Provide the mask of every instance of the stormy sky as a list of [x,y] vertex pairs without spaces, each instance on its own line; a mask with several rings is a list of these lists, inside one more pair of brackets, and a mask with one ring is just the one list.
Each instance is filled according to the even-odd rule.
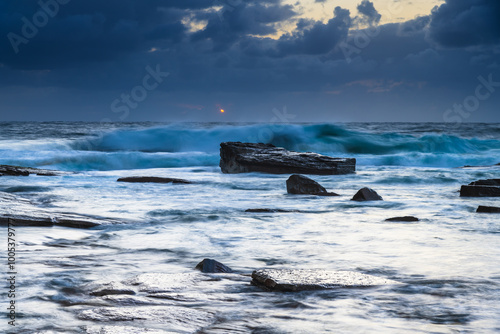
[[0,6],[0,120],[165,121],[325,122],[362,121],[500,122],[500,1],[496,0],[372,0],[347,1],[343,0],[105,0],[2,0]]

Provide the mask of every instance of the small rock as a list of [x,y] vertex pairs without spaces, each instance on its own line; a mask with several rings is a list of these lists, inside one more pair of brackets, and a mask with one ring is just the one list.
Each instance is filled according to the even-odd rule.
[[135,295],[135,291],[124,285],[119,283],[113,282],[112,283],[104,284],[90,293],[90,295],[95,296],[120,295]]
[[500,213],[500,207],[484,206],[479,206],[476,211],[478,213]]
[[199,270],[204,273],[232,273],[233,271],[232,269],[217,261],[212,259],[204,259],[204,260],[197,264],[195,268]]
[[309,178],[302,175],[295,174],[290,176],[286,182],[287,190],[288,194],[307,194],[325,196],[338,196],[338,194],[332,193],[328,193],[324,187],[323,187],[317,182]]
[[415,217],[411,216],[404,216],[402,217],[395,217],[386,219],[385,221],[405,222],[412,222],[419,221],[419,219]]
[[134,177],[128,177],[120,178],[116,181],[118,182],[139,183],[165,183],[186,184],[191,184],[192,182],[187,180],[174,178],[154,177],[132,176]]
[[372,201],[383,200],[383,198],[377,194],[377,192],[370,188],[364,187],[357,192],[352,199],[352,200],[357,201]]
[[310,290],[329,289],[343,287],[364,287],[391,284],[400,284],[391,280],[356,272],[346,271],[307,270],[267,269],[254,271],[252,274],[252,283],[255,285],[263,286],[270,290],[283,291],[297,291]]

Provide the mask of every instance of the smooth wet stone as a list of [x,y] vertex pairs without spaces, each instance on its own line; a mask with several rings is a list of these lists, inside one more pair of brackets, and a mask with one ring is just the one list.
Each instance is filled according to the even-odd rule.
[[479,206],[476,211],[478,213],[500,213],[500,207],[484,206]]
[[43,176],[54,176],[69,175],[73,173],[67,172],[63,172],[59,171],[42,169],[26,167],[15,166],[7,165],[0,165],[0,175],[9,176],[28,176],[32,174]]
[[140,334],[144,333],[151,334],[173,334],[179,332],[166,331],[159,329],[150,329],[142,327],[122,326],[87,326],[85,330],[87,334]]
[[366,287],[400,283],[383,278],[350,271],[303,270],[275,269],[264,269],[262,270],[257,270],[252,273],[252,283],[274,291],[294,291],[313,290],[328,289],[346,287]]
[[377,194],[377,192],[370,188],[364,187],[357,192],[352,199],[352,200],[357,201],[373,201],[384,200],[381,196]]
[[217,261],[212,259],[205,259],[196,265],[195,269],[197,269],[204,273],[232,273],[233,271],[232,269]]
[[151,322],[155,324],[161,324],[162,329],[174,331],[191,332],[197,331],[211,324],[215,321],[215,317],[212,313],[191,308],[176,306],[161,305],[163,306],[116,307],[101,307],[83,311],[78,315],[78,319],[102,322],[131,321],[143,321],[147,323]]
[[386,219],[385,221],[406,222],[414,222],[419,221],[419,219],[415,217],[411,216],[404,216],[402,217],[395,217]]
[[118,182],[139,183],[164,183],[185,184],[191,184],[192,182],[187,180],[181,179],[172,178],[156,177],[132,176],[134,177],[128,177],[120,178],[116,181]]
[[68,213],[62,213],[46,208],[40,208],[33,204],[27,199],[11,194],[0,192],[0,225],[7,225],[10,223],[16,226],[61,226],[77,228],[89,228],[105,224],[115,224],[120,222],[111,219],[88,217],[83,215]]
[[290,194],[306,194],[324,196],[339,196],[335,193],[330,193],[326,191],[326,189],[317,182],[305,176],[297,174],[294,174],[289,177],[286,182],[287,192]]
[[256,143],[225,142],[220,144],[220,165],[222,173],[239,173],[258,172],[276,174],[291,174],[296,173],[330,175],[355,173],[355,168],[356,160],[352,158],[335,158],[310,152],[302,153],[290,151],[270,144]]
[[297,212],[301,212],[298,210],[290,210],[280,209],[262,208],[256,208],[252,209],[248,209],[244,211],[246,212],[253,213],[284,213]]
[[500,197],[500,186],[494,186],[472,185],[462,185],[460,191],[460,196],[463,197]]

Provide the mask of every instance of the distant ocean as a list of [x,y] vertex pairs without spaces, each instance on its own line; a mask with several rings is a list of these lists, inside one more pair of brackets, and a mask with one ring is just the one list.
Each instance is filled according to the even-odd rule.
[[[27,198],[36,205],[61,211],[124,220],[122,224],[101,226],[88,230],[53,227],[18,227],[18,288],[19,326],[13,331],[4,320],[0,321],[0,329],[17,333],[112,333],[131,332],[229,333],[500,333],[500,215],[475,213],[478,205],[500,206],[500,198],[459,198],[460,185],[481,179],[500,179],[500,143],[500,124],[461,124],[457,127],[442,123],[245,124],[190,123],[186,124],[145,123],[13,123],[0,123],[0,164],[79,172],[62,176],[0,177],[0,191]],[[88,295],[88,287],[100,283],[126,280],[143,273],[189,273],[202,258],[214,258],[239,272],[249,274],[256,268],[288,268],[350,270],[399,281],[403,285],[368,289],[340,289],[294,293],[280,293],[264,291],[243,281],[237,284],[214,280],[210,288],[187,287],[169,299],[153,300],[138,296],[99,298]],[[296,151],[315,152],[336,157],[353,157],[357,159],[357,174],[330,176],[308,175],[339,197],[287,195],[285,182],[289,175],[249,174],[221,174],[219,166],[219,144],[226,141],[265,142]],[[97,307],[126,307],[171,305],[215,313],[217,321],[200,329],[174,327],[145,320],[129,322],[100,322],[81,318],[81,313]],[[123,176],[162,176],[191,180],[194,184],[129,184],[115,182]],[[370,187],[382,196],[384,201],[355,203],[349,199],[362,187]],[[245,210],[254,208],[299,210],[282,213],[250,213]],[[389,222],[384,219],[398,216],[416,216],[419,222]],[[5,228],[0,243],[7,244]],[[2,264],[7,254],[0,250]],[[3,301],[7,291],[0,291]]]

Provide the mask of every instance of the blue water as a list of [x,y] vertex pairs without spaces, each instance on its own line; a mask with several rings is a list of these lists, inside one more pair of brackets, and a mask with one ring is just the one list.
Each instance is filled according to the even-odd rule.
[[[205,257],[215,258],[241,273],[249,274],[256,268],[296,268],[358,271],[399,281],[402,286],[293,293],[269,293],[250,285],[244,276],[241,282],[215,281],[205,287],[189,287],[177,293],[182,297],[168,303],[217,313],[218,323],[203,329],[205,333],[500,333],[500,220],[498,215],[474,213],[478,205],[500,206],[499,198],[459,198],[460,185],[479,179],[500,177],[500,150],[500,124],[463,124],[457,128],[435,123],[263,124],[56,123],[0,123],[0,163],[80,172],[63,176],[0,177],[0,191],[23,197],[42,207],[59,211],[113,218],[124,223],[84,230],[56,227],[18,227],[18,305],[22,316],[14,333],[122,333],[127,325],[141,332],[148,330],[188,333],[154,321],[104,322],[82,320],[78,314],[99,306],[126,306],[134,303],[148,307],[149,303],[131,295],[129,300],[89,297],[87,287],[92,284],[125,280],[144,273],[191,273],[195,265]],[[329,190],[339,193],[339,197],[295,196],[286,194],[285,182],[289,175],[271,175],[255,173],[230,175],[222,174],[219,167],[219,144],[224,141],[266,142],[298,151],[311,151],[339,157],[355,157],[358,161],[356,174],[332,176],[310,176]],[[116,178],[136,175],[161,176],[187,179],[196,182],[190,185],[117,183]],[[359,203],[350,200],[356,191],[365,186],[373,188],[385,199],[381,202]],[[248,208],[273,208],[299,210],[291,213],[246,213]],[[386,217],[414,215],[421,221],[409,223],[385,222]],[[10,330],[4,318],[0,323],[0,331]],[[0,250],[1,262],[5,262],[5,250]],[[1,301],[7,300],[5,291],[0,291]],[[6,244],[5,228],[0,243]]]

